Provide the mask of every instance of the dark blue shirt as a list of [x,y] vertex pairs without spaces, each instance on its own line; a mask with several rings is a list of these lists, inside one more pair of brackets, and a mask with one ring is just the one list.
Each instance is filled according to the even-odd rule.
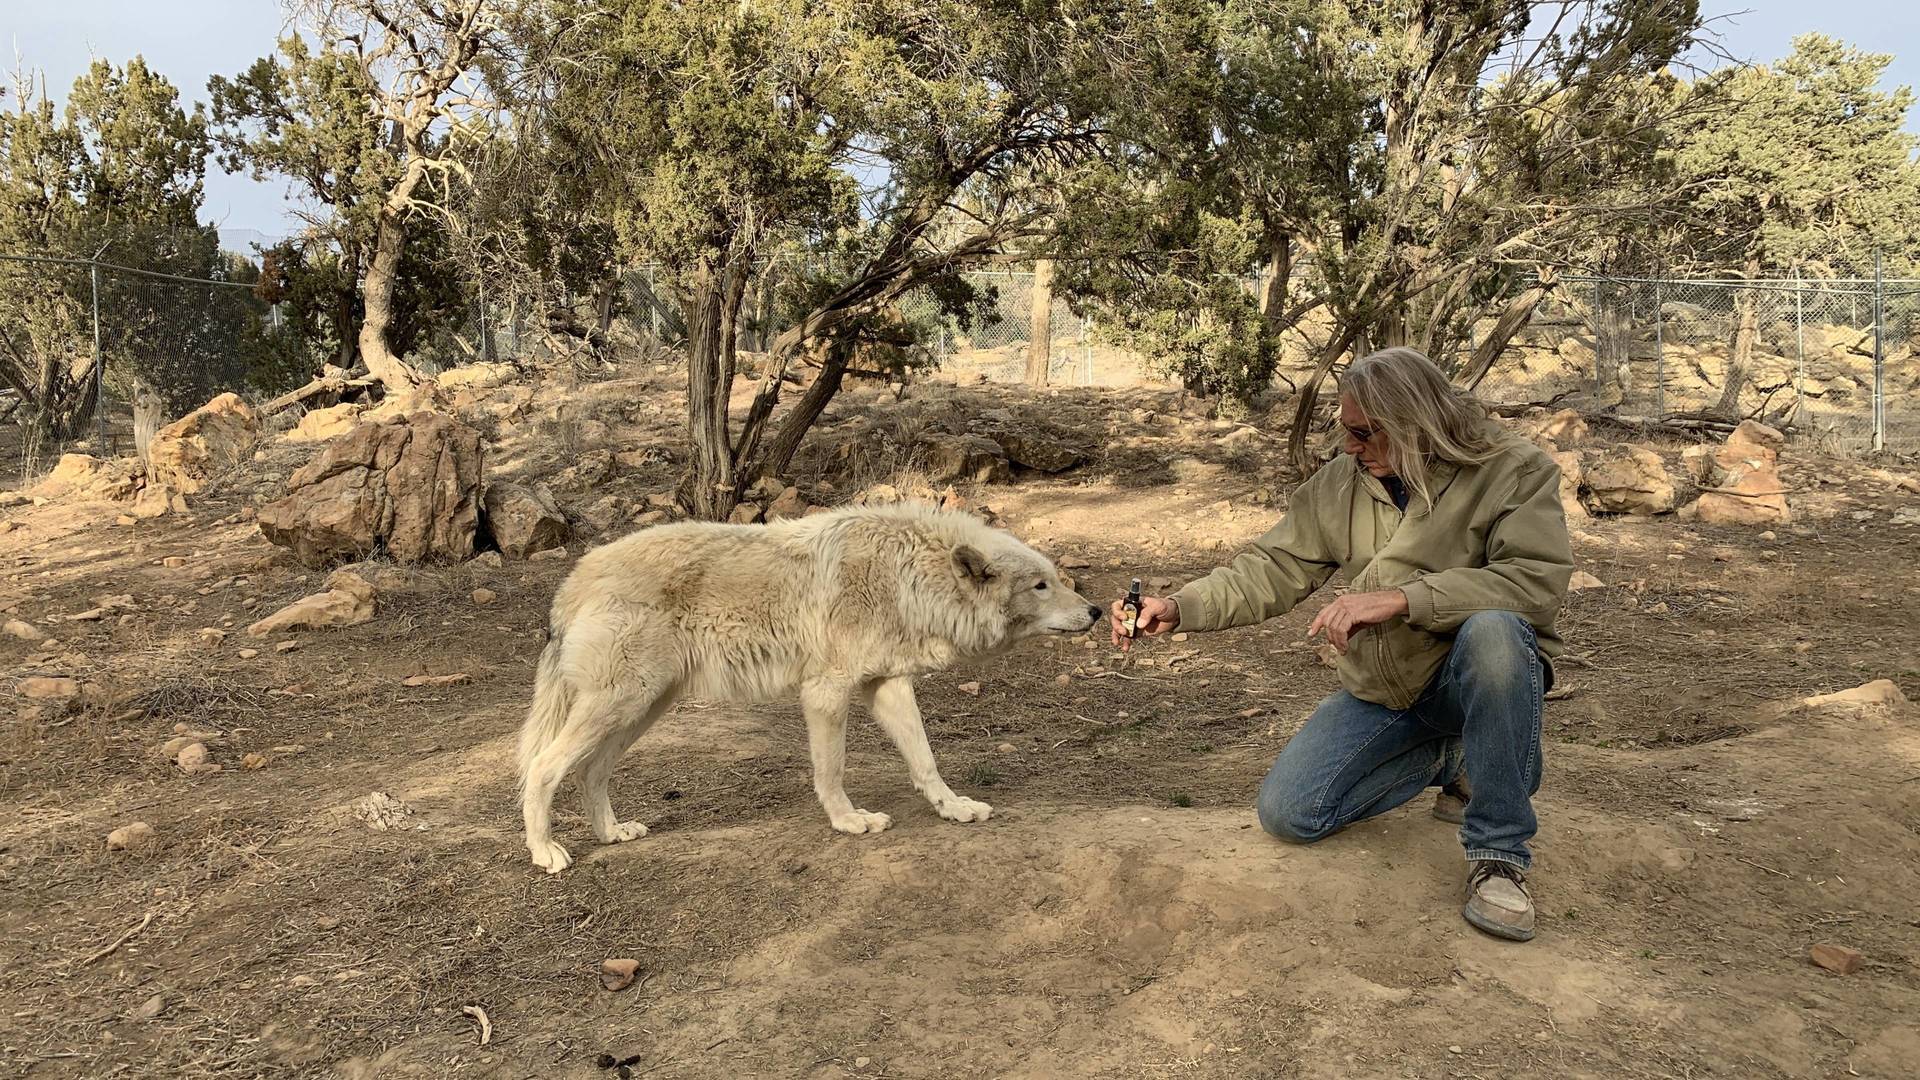
[[1383,485],[1397,508],[1404,513],[1409,505],[1409,493],[1403,482],[1396,476],[1389,476],[1380,479]]

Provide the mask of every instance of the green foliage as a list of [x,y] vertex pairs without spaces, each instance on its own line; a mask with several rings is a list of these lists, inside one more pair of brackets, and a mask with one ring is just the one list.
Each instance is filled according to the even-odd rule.
[[1905,253],[1920,244],[1920,169],[1913,160],[1919,141],[1904,127],[1913,99],[1912,89],[1878,90],[1891,56],[1861,51],[1815,33],[1795,39],[1793,53],[1775,65],[1745,68],[1697,89],[1708,103],[1673,134],[1675,169],[1688,194],[1672,207],[1675,226],[1669,259],[1672,264],[1721,268],[1749,266],[1768,271],[1798,270],[1811,276],[1870,274],[1873,252]]
[[[24,99],[0,118],[0,251],[102,260],[140,270],[199,278],[242,281],[252,268],[221,253],[215,229],[197,223],[210,144],[204,112],[181,108],[175,87],[137,57],[121,68],[100,60],[76,80],[59,114],[47,101]],[[214,389],[240,385],[247,372],[248,356],[234,344],[250,332],[264,309],[245,291],[174,282],[106,269],[100,279],[101,342],[110,389],[128,395],[135,381],[150,383],[175,412],[197,405]],[[85,269],[0,262],[0,375],[29,405],[30,422],[45,434],[75,435],[92,409],[92,283]]]

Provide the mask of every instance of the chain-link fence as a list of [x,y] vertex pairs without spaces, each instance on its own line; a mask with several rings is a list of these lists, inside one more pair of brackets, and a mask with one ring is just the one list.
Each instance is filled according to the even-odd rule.
[[30,475],[63,450],[81,445],[110,455],[132,446],[136,430],[181,414],[222,391],[268,391],[289,379],[304,378],[304,359],[285,355],[276,338],[277,312],[256,295],[245,259],[228,260],[229,278],[191,277],[93,259],[0,253],[0,418],[13,421],[4,437],[16,445],[0,447],[9,469]]
[[1515,338],[1479,390],[1498,403],[1544,402],[1647,419],[1762,419],[1839,451],[1920,451],[1920,280],[1862,278],[1698,279],[1566,276],[1557,297],[1543,304],[1526,330]]

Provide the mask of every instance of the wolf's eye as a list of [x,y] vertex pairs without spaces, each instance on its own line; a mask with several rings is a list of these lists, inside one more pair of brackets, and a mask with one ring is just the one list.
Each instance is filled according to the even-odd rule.
[[1046,591],[1048,588],[1048,584],[1044,581],[1040,581],[1034,587],[1035,591]]

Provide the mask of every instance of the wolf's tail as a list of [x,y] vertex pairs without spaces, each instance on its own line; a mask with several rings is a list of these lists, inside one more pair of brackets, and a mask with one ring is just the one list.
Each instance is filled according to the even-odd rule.
[[532,760],[560,734],[568,718],[574,695],[561,669],[562,638],[556,634],[545,647],[537,665],[533,701],[521,733],[518,756],[518,769],[521,782],[524,787]]

